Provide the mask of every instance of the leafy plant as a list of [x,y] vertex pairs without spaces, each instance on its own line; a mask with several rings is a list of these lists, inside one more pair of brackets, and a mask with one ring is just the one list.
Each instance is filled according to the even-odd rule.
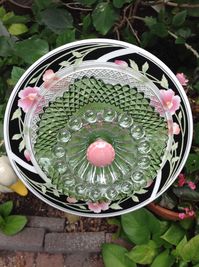
[[123,215],[119,219],[114,218],[112,223],[119,225],[119,236],[128,241],[132,245],[132,249],[128,250],[120,245],[112,244],[102,244],[102,254],[105,266],[105,267],[118,266],[124,267],[135,266],[168,267],[197,266],[199,263],[198,249],[199,245],[199,235],[194,235],[192,228],[194,226],[189,223],[189,218],[184,224],[175,222],[170,222],[161,220],[155,217],[152,213],[145,209],[141,209],[131,213]]
[[0,231],[5,234],[8,235],[14,235],[21,231],[23,229],[27,222],[27,218],[25,216],[17,215],[11,215],[11,214],[13,207],[13,203],[12,201],[8,201],[0,205]]

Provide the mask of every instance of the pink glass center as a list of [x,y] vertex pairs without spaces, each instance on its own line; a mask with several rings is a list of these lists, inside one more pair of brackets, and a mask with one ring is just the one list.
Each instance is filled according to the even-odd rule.
[[112,145],[105,141],[100,139],[91,144],[90,145],[87,150],[87,160],[93,165],[97,167],[104,167],[111,164],[115,157],[115,151]]

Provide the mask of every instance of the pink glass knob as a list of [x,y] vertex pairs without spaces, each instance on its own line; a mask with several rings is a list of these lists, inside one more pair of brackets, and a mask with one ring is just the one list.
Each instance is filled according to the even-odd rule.
[[90,145],[87,150],[87,160],[93,165],[97,167],[104,167],[111,164],[115,157],[115,151],[112,145],[105,141],[100,139],[91,144]]

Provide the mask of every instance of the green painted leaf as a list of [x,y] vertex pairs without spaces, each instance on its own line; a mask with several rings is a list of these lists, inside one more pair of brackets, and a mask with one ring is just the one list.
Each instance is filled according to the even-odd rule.
[[151,267],[169,267],[173,266],[174,262],[175,262],[175,258],[171,255],[169,255],[169,251],[165,250],[156,257],[151,265]]
[[130,240],[134,243],[138,245],[147,243],[150,239],[151,235],[156,232],[159,232],[160,228],[160,224],[158,219],[151,213],[145,209],[141,209],[131,213],[125,214],[121,216],[121,219],[122,227],[125,233],[129,239]]
[[14,235],[19,232],[23,229],[27,222],[27,218],[25,216],[17,215],[11,215],[5,218],[5,224],[3,228],[1,229],[4,234],[9,235]]
[[105,2],[101,3],[99,3],[94,10],[92,14],[93,24],[96,30],[102,34],[102,35],[106,35],[111,28],[114,24],[115,21],[117,20],[118,16],[117,12],[114,9],[111,3]]
[[102,254],[105,267],[127,267],[136,267],[136,264],[129,259],[125,254],[128,252],[127,249],[119,245],[115,244],[103,244],[102,247]]
[[116,210],[121,210],[122,208],[119,204],[115,203],[114,203],[110,205],[110,208]]
[[39,58],[44,55],[49,51],[49,47],[47,42],[45,40],[39,39],[27,39],[16,43],[15,50],[15,54],[20,57],[27,63],[31,64],[33,63]]
[[181,256],[183,260],[189,262],[189,261],[198,262],[199,260],[199,255],[198,251],[199,247],[199,235],[197,235],[191,239],[185,244],[181,250]]
[[166,78],[164,74],[162,76],[161,82],[160,80],[160,85],[165,88],[168,88],[169,87],[168,80]]
[[136,196],[134,195],[131,197],[134,202],[139,202],[139,198]]
[[66,44],[70,42],[75,41],[75,29],[72,30],[68,29],[68,30],[58,35],[57,39],[56,40],[56,46],[60,46]]
[[187,10],[184,10],[178,13],[173,17],[172,22],[173,26],[178,27],[180,26],[185,22],[187,14]]
[[147,72],[148,68],[149,70],[149,66],[148,62],[145,62],[142,67],[142,70],[144,73]]
[[21,117],[22,113],[21,114],[21,109],[19,108],[16,110],[15,111],[12,116],[11,120],[13,120]]
[[14,136],[13,134],[12,140],[18,140],[23,136],[20,134],[15,134]]
[[161,238],[165,240],[171,244],[173,245],[177,245],[183,237],[185,233],[185,230],[180,227],[176,224],[173,223],[169,228],[161,237]]
[[135,70],[138,71],[139,71],[139,68],[135,61],[131,60],[129,60],[130,62],[130,67]]
[[19,152],[21,152],[25,147],[25,142],[26,141],[22,140],[19,145]]
[[126,253],[127,256],[132,260],[137,263],[142,264],[151,264],[154,258],[157,254],[158,252],[156,248],[155,242],[151,240],[150,240],[148,244],[138,245],[133,248],[130,252]]
[[81,58],[83,56],[80,52],[76,51],[73,51],[72,53],[74,57],[79,58]]
[[22,68],[15,66],[14,66],[12,70],[11,75],[12,83],[15,84],[16,84],[23,74],[24,74],[25,70]]
[[0,205],[0,215],[4,217],[4,218],[8,216],[8,214],[9,216],[13,208],[13,203],[12,201],[8,201]]
[[55,8],[48,8],[41,12],[42,22],[51,30],[57,34],[61,33],[66,31],[66,29],[72,28],[73,24],[73,18],[71,14],[65,9]]
[[9,33],[12,35],[13,35],[17,36],[22,34],[28,32],[28,29],[26,25],[21,23],[15,23],[11,25],[8,29]]

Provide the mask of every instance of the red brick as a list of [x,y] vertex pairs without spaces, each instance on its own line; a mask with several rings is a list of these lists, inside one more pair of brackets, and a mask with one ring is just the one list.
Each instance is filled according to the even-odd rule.
[[43,245],[45,230],[41,228],[25,228],[25,229],[16,235],[12,236],[7,236],[1,233],[0,234],[0,250],[8,250],[17,251],[15,250],[22,251],[42,251],[43,249]]
[[32,227],[40,228],[44,228],[48,231],[53,232],[62,232],[64,231],[65,223],[65,219],[63,218],[44,217],[37,216],[30,216],[29,215],[28,220],[29,218],[27,226]]
[[[36,259],[36,263],[35,267],[69,267],[64,265],[64,256],[61,254],[50,254],[52,255],[45,253],[39,253]],[[76,267],[78,267],[77,265]]]
[[[92,254],[79,253],[75,254],[70,254],[65,256],[65,266],[68,267],[104,267],[103,262],[101,258],[98,254]],[[114,267],[116,267],[115,265]]]
[[101,244],[105,242],[105,236],[104,232],[87,232],[83,233],[50,233],[46,234],[45,239],[45,245],[44,247],[45,251],[52,253],[64,253],[87,252],[100,252],[101,248]]

